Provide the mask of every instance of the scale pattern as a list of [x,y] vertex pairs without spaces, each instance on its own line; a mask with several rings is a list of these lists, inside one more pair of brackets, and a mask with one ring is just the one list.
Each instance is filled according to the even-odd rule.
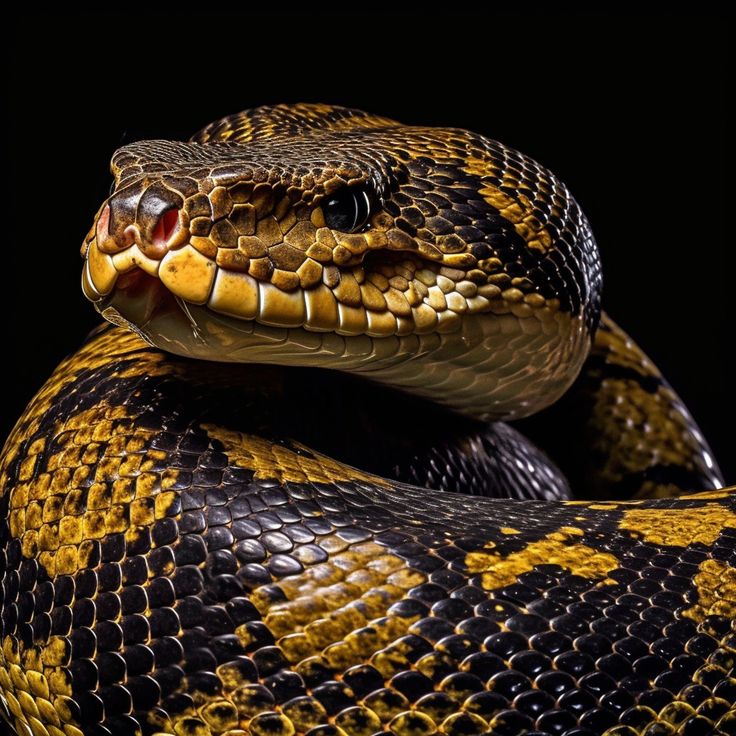
[[196,364],[170,358],[118,328],[105,330],[58,370],[30,407],[9,443],[2,475],[3,631],[0,683],[11,721],[21,734],[287,734],[557,734],[731,734],[735,722],[736,512],[733,491],[713,491],[686,498],[631,502],[552,502],[482,499],[401,485],[343,466],[298,444],[274,439],[251,423],[213,406]]

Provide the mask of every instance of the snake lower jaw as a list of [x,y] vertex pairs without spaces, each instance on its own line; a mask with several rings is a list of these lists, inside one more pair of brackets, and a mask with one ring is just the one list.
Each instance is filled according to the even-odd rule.
[[111,316],[116,317],[111,321],[138,332],[145,331],[146,327],[153,319],[178,310],[176,298],[155,278],[138,269],[120,275],[117,281],[115,289],[105,296],[101,296],[93,300],[96,310],[108,320]]
[[[466,315],[456,332],[384,336],[346,335],[331,331],[318,332],[301,326],[282,327],[217,313],[205,306],[189,303],[169,292],[159,281],[141,272],[134,272],[134,276],[121,278],[120,285],[108,297],[95,301],[95,306],[105,319],[134,331],[149,344],[171,353],[204,361],[326,368],[355,373],[443,403],[462,414],[485,420],[524,416],[553,401],[570,385],[586,352],[588,336],[579,318],[562,320],[556,325],[558,341],[572,347],[553,358],[537,346],[550,338],[542,330],[524,335],[513,315],[498,315],[491,319],[481,315]],[[513,367],[517,378],[498,380],[495,366]],[[454,394],[441,393],[448,381],[456,381],[458,389]],[[544,375],[544,381],[528,381],[530,375]],[[548,366],[543,371],[540,360]]]
[[[190,315],[188,305],[164,287],[158,279],[138,269],[120,275],[115,288],[110,294],[92,300],[95,308],[107,321],[130,330],[152,345],[183,355],[197,345],[201,348],[203,341]],[[195,357],[212,358],[207,355],[200,355],[198,350]],[[168,336],[165,346],[161,344],[163,336]]]

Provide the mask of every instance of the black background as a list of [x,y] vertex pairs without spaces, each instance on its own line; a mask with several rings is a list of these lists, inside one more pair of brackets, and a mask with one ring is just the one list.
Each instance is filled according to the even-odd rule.
[[275,102],[322,101],[363,108],[409,123],[469,127],[520,149],[553,169],[569,185],[592,222],[604,259],[605,307],[653,357],[697,417],[730,483],[736,481],[727,410],[735,398],[726,358],[735,310],[726,253],[733,243],[727,204],[725,102],[733,86],[726,73],[728,21],[716,15],[545,12],[541,14],[404,11],[391,14],[352,14],[326,9],[318,13],[211,15],[174,14],[22,15],[5,28],[11,131],[5,143],[10,164],[4,172],[13,197],[3,210],[5,266],[2,279],[3,361],[5,373],[0,430],[2,437],[57,363],[98,320],[80,292],[78,248],[110,183],[106,162],[119,144],[146,137],[184,138],[213,119],[244,108]]

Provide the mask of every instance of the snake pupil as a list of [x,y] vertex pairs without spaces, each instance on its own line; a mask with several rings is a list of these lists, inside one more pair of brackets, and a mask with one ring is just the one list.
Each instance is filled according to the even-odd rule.
[[329,228],[343,232],[350,233],[358,232],[366,226],[370,213],[370,197],[363,187],[346,187],[329,196],[323,206],[323,210],[326,224]]

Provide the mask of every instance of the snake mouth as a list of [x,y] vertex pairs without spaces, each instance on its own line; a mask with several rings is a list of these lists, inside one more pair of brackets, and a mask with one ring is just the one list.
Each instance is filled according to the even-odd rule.
[[309,288],[283,289],[272,282],[258,279],[246,273],[224,268],[188,243],[169,251],[161,260],[149,258],[136,243],[114,255],[102,252],[93,239],[87,247],[83,277],[83,290],[100,312],[111,306],[129,315],[126,321],[140,328],[151,316],[152,310],[199,308],[216,316],[278,328],[301,328],[310,332],[333,332],[341,335],[379,337],[451,333],[459,330],[465,315],[489,312],[527,316],[531,306],[523,301],[523,295],[503,292],[493,284],[478,284],[469,279],[465,271],[427,260],[415,253],[381,250],[368,253],[360,262],[346,266],[327,265],[323,270],[321,282]]
[[[179,319],[183,308],[179,299],[163,286],[159,280],[139,269],[135,269],[119,276],[113,291],[94,300],[96,309],[106,320],[134,331],[149,342],[148,334],[152,323],[167,318]],[[83,282],[86,293],[89,288],[85,271]]]

